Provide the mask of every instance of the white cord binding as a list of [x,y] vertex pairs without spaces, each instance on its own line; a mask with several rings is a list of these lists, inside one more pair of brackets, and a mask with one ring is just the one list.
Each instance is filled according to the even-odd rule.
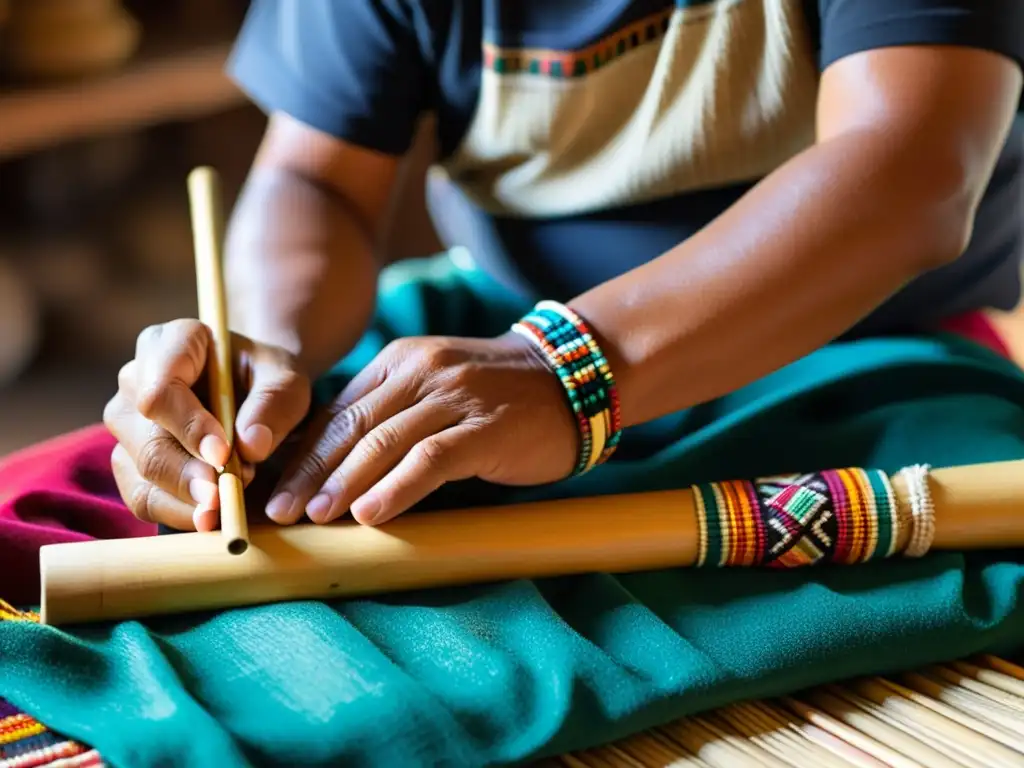
[[904,477],[907,487],[912,515],[912,526],[910,539],[904,551],[906,557],[920,558],[927,554],[934,540],[935,526],[935,512],[928,482],[931,466],[918,464],[901,469],[900,474]]

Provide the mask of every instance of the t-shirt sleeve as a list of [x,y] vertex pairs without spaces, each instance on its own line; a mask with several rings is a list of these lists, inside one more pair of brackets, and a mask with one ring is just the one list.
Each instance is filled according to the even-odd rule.
[[863,51],[885,47],[911,45],[947,45],[971,47],[992,51],[1008,57],[1024,67],[1024,0],[818,0],[820,28],[820,64],[823,69],[843,57]]
[[427,74],[413,15],[405,0],[253,0],[228,63],[228,73],[266,113],[280,111],[318,130],[362,147],[398,156],[411,145],[417,119],[426,108]]

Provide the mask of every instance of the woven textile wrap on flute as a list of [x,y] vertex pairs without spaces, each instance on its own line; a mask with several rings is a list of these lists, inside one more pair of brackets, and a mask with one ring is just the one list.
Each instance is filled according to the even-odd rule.
[[[513,581],[344,601],[307,601],[62,631],[26,622],[0,622],[0,696],[58,732],[97,749],[112,766],[474,766],[507,764],[608,742],[684,715],[867,674],[886,674],[986,651],[1012,657],[1024,644],[1024,552],[941,552],[921,558],[892,557],[853,566],[796,568],[682,568],[655,572]],[[891,474],[917,462],[935,467],[1024,458],[1024,373],[977,344],[943,335],[887,338],[833,344],[726,397],[624,433],[613,460],[570,482],[539,488],[498,488],[466,482],[447,487],[433,500],[439,507],[686,487],[705,481],[844,467],[873,467]],[[386,278],[375,326],[348,361],[320,384],[320,396],[328,397],[389,340],[403,334],[502,334],[530,305],[501,298],[472,274],[437,262],[404,266]],[[104,514],[117,498],[112,481],[80,471],[83,454],[109,460],[112,440],[97,435],[51,452],[30,486],[0,470],[0,531],[55,520],[87,529],[92,508]],[[0,551],[0,595],[6,576]]]
[[762,566],[789,568],[828,563],[851,565],[893,556],[913,520],[900,516],[893,488],[885,471],[845,468],[817,472],[766,477],[755,480],[700,484],[693,487],[698,523],[697,566]]

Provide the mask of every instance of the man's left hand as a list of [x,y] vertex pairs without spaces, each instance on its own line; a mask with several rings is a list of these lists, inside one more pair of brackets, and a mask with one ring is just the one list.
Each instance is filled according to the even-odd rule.
[[350,511],[357,522],[374,526],[396,517],[447,482],[473,478],[506,485],[534,485],[557,481],[570,475],[577,457],[579,434],[560,382],[528,340],[511,333],[496,339],[429,337],[401,339],[387,346],[315,421],[267,504],[267,516],[281,524],[295,523],[305,514],[315,523],[328,523]]

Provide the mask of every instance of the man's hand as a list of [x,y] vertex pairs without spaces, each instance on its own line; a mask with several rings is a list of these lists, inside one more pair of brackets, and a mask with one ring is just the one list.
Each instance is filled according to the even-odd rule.
[[476,477],[505,485],[532,485],[557,481],[569,475],[577,458],[579,431],[559,381],[529,342],[511,333],[496,340],[436,337],[402,339],[391,344],[349,384],[332,406],[315,421],[271,497],[266,514],[277,523],[292,524],[306,515],[315,523],[329,523],[350,511],[358,523],[378,525],[404,512],[446,482]]
[[[138,339],[135,359],[123,367],[119,375],[119,389],[104,411],[105,424],[119,442],[112,455],[113,471],[121,496],[138,518],[182,530],[214,530],[219,522],[215,467],[222,467],[229,458],[228,436],[200,399],[206,388],[205,371],[213,340],[208,328],[195,320],[179,320],[145,329]],[[255,343],[236,334],[232,339],[235,369],[236,396],[241,404],[236,420],[236,447],[244,466],[245,481],[251,480],[254,465],[266,460],[307,414],[311,397],[309,379],[297,369],[293,356],[279,348]]]

